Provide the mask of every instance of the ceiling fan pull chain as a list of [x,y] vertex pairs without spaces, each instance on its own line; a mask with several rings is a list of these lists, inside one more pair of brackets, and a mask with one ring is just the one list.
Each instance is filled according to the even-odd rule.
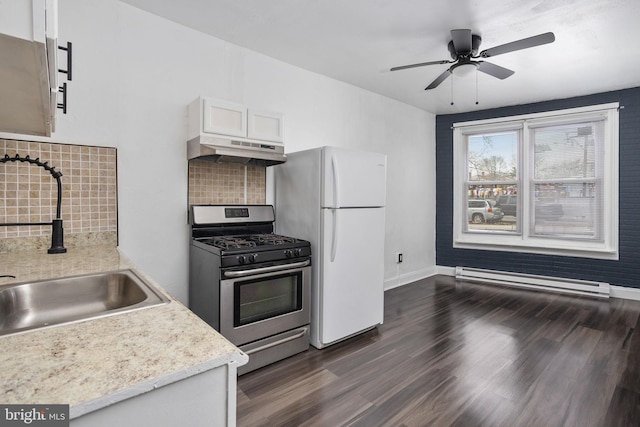
[[454,76],[452,72],[451,74],[451,100],[450,105],[454,106],[453,97],[453,84]]
[[476,86],[476,97],[475,104],[477,105],[479,104],[478,99],[478,67],[476,67]]

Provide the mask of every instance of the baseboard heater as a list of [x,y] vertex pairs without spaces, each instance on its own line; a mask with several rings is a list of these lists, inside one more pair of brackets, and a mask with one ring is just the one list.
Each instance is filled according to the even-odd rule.
[[455,267],[455,277],[459,279],[526,288],[591,296],[603,298],[609,298],[610,294],[610,285],[606,283],[563,278],[515,273],[463,267]]

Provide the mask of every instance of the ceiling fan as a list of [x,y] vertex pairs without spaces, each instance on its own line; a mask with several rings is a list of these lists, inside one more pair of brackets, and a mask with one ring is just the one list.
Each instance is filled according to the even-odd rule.
[[434,89],[444,81],[457,68],[463,66],[474,66],[477,70],[503,80],[515,73],[512,70],[481,60],[476,61],[477,58],[487,58],[502,54],[533,47],[553,42],[556,39],[553,33],[549,32],[530,37],[504,44],[488,49],[481,51],[478,55],[478,50],[481,43],[481,36],[471,33],[471,29],[455,29],[451,31],[452,40],[448,44],[448,49],[453,60],[446,60],[426,62],[395,67],[391,68],[390,71],[396,71],[411,68],[431,65],[444,64],[453,64],[425,88],[425,90]]

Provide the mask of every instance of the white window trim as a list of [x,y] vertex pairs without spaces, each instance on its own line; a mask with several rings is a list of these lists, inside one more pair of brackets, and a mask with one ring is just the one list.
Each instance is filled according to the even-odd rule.
[[[454,178],[453,183],[453,246],[457,248],[530,253],[603,259],[618,259],[618,196],[619,130],[618,103],[605,104],[562,110],[492,119],[457,123],[453,125]],[[605,117],[605,131],[608,143],[604,155],[603,176],[609,191],[604,191],[603,238],[601,242],[591,241],[560,239],[530,236],[526,226],[525,218],[518,218],[521,234],[503,233],[492,231],[482,231],[466,232],[466,223],[467,219],[465,177],[467,166],[467,153],[466,134],[487,131],[522,129],[523,143],[519,150],[529,150],[528,126],[537,126],[547,121],[566,118],[567,122],[592,118],[596,115]],[[520,184],[529,186],[526,181],[528,165],[522,164],[522,154],[518,158]],[[524,215],[528,215],[529,197],[519,197]]]

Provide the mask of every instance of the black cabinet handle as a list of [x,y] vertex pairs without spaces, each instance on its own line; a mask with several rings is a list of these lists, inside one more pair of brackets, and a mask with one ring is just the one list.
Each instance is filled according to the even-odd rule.
[[67,113],[67,84],[65,81],[61,87],[59,87],[59,92],[63,93],[62,94],[62,103],[57,103],[57,108],[62,109],[64,115],[65,114]]
[[72,44],[71,42],[67,42],[66,47],[60,46],[58,46],[58,49],[66,52],[67,54],[67,65],[66,70],[62,69],[58,69],[58,72],[63,73],[67,75],[67,77],[66,77],[68,81],[72,81]]

